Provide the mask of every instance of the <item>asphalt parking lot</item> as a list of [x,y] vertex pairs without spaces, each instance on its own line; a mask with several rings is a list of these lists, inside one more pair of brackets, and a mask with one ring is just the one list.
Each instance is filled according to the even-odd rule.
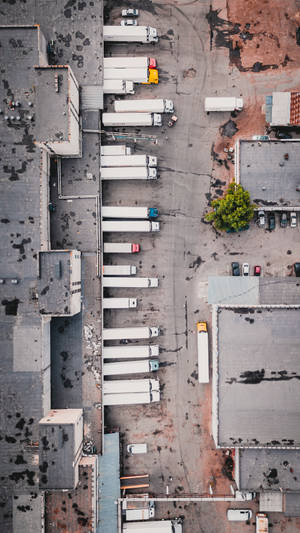
[[[168,129],[166,115],[163,128],[148,128],[144,133],[157,136],[157,145],[151,139],[137,143],[135,152],[158,155],[160,176],[158,182],[106,182],[103,187],[103,204],[158,207],[160,215],[161,230],[159,234],[127,234],[128,239],[141,244],[140,255],[127,257],[111,256],[106,262],[137,264],[139,276],[160,277],[159,289],[136,290],[112,289],[111,295],[139,297],[138,310],[105,312],[105,326],[159,325],[163,333],[159,338],[161,367],[157,374],[161,384],[161,402],[153,405],[107,408],[105,419],[107,428],[119,428],[123,445],[123,474],[150,473],[150,493],[156,496],[165,496],[167,489],[174,497],[207,494],[210,486],[216,495],[230,495],[230,479],[224,474],[225,453],[214,449],[210,425],[211,398],[209,385],[199,385],[197,381],[196,322],[204,319],[211,325],[210,309],[207,303],[208,275],[230,275],[231,261],[249,262],[251,274],[255,265],[261,265],[264,276],[290,275],[292,264],[300,259],[299,228],[279,228],[279,222],[273,232],[259,228],[254,221],[249,230],[238,234],[219,235],[204,220],[209,200],[220,187],[218,169],[211,155],[220,127],[229,118],[227,113],[208,117],[203,110],[204,97],[215,94],[238,95],[245,92],[248,98],[256,98],[256,89],[245,76],[229,65],[227,50],[210,46],[210,30],[206,18],[210,5],[210,1],[172,3],[140,1],[133,4],[143,10],[139,21],[158,28],[161,37],[158,45],[110,45],[105,54],[142,54],[157,57],[160,76],[160,85],[138,88],[135,97],[162,97],[174,100],[178,121],[174,128]],[[185,531],[221,532],[254,531],[254,524],[229,524],[225,519],[227,504],[159,504],[156,517],[181,516],[185,518]],[[274,516],[272,532],[276,533],[283,530],[289,533],[298,530],[300,522],[296,520],[287,521]],[[148,455],[128,457],[125,446],[131,442],[148,442]],[[110,22],[118,23],[119,10],[119,5],[110,11]],[[260,85],[261,94],[269,87]],[[257,510],[255,501],[250,507]],[[219,8],[226,3],[218,1]]]

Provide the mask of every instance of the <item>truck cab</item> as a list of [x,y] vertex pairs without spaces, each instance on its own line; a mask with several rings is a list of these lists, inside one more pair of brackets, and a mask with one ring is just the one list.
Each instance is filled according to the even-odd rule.
[[149,218],[157,218],[159,213],[158,214],[158,209],[156,208],[149,208]]
[[148,68],[151,69],[156,69],[157,64],[156,63],[156,59],[151,57],[150,56],[149,61]]
[[151,69],[149,66],[149,73],[148,80],[147,82],[143,82],[143,84],[158,84],[159,81],[158,70],[153,67]]

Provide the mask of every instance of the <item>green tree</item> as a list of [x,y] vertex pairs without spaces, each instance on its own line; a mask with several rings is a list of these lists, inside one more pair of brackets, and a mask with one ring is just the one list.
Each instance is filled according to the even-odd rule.
[[212,211],[205,216],[206,220],[212,222],[216,229],[223,231],[238,231],[246,228],[253,217],[255,204],[254,206],[251,201],[249,192],[243,189],[241,185],[231,182],[226,193],[222,198],[214,200],[212,202],[213,211]]

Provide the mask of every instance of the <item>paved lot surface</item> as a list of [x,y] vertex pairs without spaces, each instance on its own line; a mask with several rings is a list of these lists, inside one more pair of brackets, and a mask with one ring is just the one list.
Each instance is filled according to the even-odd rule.
[[[161,234],[131,235],[132,240],[141,244],[142,252],[129,260],[139,267],[138,276],[159,275],[160,288],[134,292],[116,289],[111,294],[138,296],[139,310],[109,312],[104,317],[106,325],[119,326],[134,324],[158,325],[162,328],[159,378],[162,390],[162,401],[158,404],[125,408],[108,408],[105,417],[107,427],[119,427],[123,444],[123,474],[150,472],[150,493],[163,496],[168,488],[170,495],[207,494],[210,484],[215,494],[230,494],[230,481],[224,474],[225,452],[215,451],[211,437],[210,416],[211,406],[210,387],[197,384],[197,373],[195,323],[199,320],[212,321],[207,303],[207,276],[229,274],[231,260],[262,265],[264,275],[276,276],[289,275],[292,263],[300,257],[299,230],[277,228],[273,233],[260,229],[253,223],[250,230],[239,235],[218,235],[202,220],[210,198],[222,193],[222,188],[233,173],[233,165],[218,163],[216,155],[223,160],[223,147],[235,141],[221,136],[218,129],[231,117],[225,113],[207,116],[203,111],[204,97],[208,95],[245,95],[247,103],[258,108],[269,88],[284,74],[271,72],[269,82],[266,75],[242,73],[229,64],[228,49],[216,47],[206,19],[210,6],[210,1],[170,3],[135,2],[143,10],[139,21],[159,28],[161,37],[158,45],[116,45],[107,47],[106,54],[153,55],[157,58],[160,74],[160,85],[153,87],[141,87],[135,97],[153,96],[174,99],[178,121],[176,128],[147,129],[144,133],[157,135],[158,145],[148,141],[138,143],[138,152],[155,154],[159,157],[160,179],[155,183],[104,183],[103,203],[123,205],[146,205],[160,208]],[[254,524],[229,524],[225,517],[228,504],[176,504],[157,505],[157,516],[185,516],[185,531],[221,532],[254,531]],[[290,533],[298,530],[300,522],[296,520],[287,521],[274,515],[272,532],[286,531]],[[128,442],[147,442],[149,447],[147,456],[128,457],[125,452]],[[110,12],[110,22],[119,23],[119,1]],[[129,261],[115,255],[106,260],[119,264]],[[218,1],[214,7],[226,8],[225,2]],[[280,86],[288,88],[291,81],[289,77]],[[257,122],[253,121],[252,133],[256,133]],[[227,14],[224,8],[219,15],[226,19]],[[248,506],[258,510],[255,502]]]

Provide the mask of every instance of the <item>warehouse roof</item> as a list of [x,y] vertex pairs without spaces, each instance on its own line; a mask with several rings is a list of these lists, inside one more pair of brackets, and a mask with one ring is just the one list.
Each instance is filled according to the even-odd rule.
[[300,302],[300,284],[298,278],[294,277],[264,277],[266,276],[256,277],[252,276],[246,277],[242,276],[238,277],[226,276],[212,276],[208,278],[209,283],[208,288],[208,302],[211,304],[230,305],[234,304],[243,305],[274,304],[293,304],[298,305]]
[[297,189],[300,185],[300,180],[298,171],[300,164],[300,156],[299,143],[296,141],[283,141],[275,140],[262,142],[258,141],[241,140],[239,143],[238,175],[240,184],[249,192],[253,201],[257,204],[267,207],[296,207],[300,208],[300,193]]
[[[274,447],[280,446],[295,447],[300,445],[300,413],[299,409],[300,393],[300,361],[299,356],[300,334],[300,308],[275,307],[268,306],[264,307],[218,307],[216,318],[217,345],[214,354],[214,403],[217,407],[214,413],[214,434],[218,445],[226,447],[234,446],[241,447],[251,446]],[[232,341],[234,331],[234,344]]]
[[239,451],[240,457],[240,463],[239,467],[240,475],[240,486],[241,490],[257,491],[266,490],[289,490],[300,491],[300,450],[292,449],[244,449]]

